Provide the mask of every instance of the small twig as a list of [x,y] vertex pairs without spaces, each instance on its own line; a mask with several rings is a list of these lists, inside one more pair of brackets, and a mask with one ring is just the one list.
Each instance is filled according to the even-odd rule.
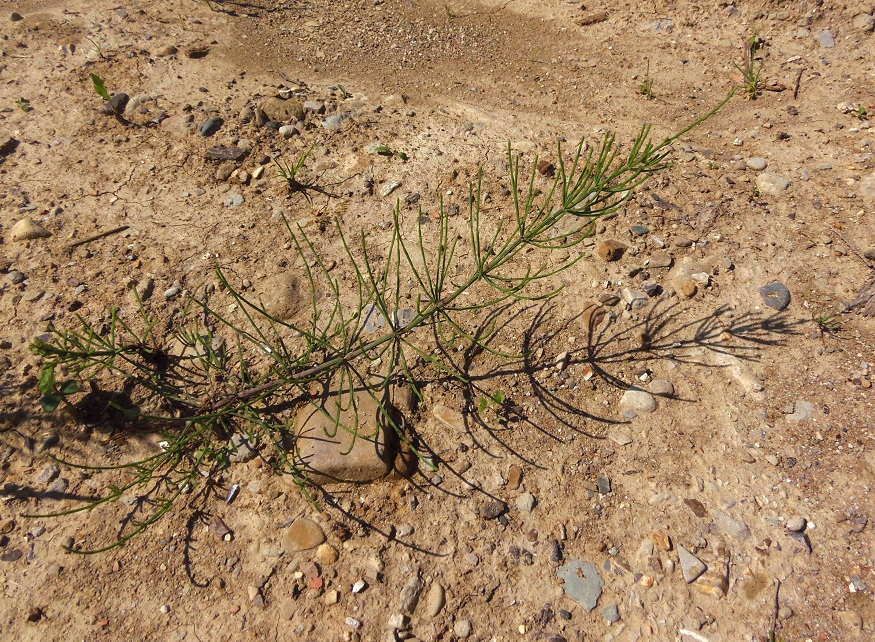
[[711,642],[707,638],[693,631],[686,629],[680,629],[679,634],[684,635],[691,637],[699,642]]
[[799,69],[799,71],[796,79],[794,85],[794,89],[793,96],[794,100],[797,98],[800,86],[802,76],[806,68]]
[[101,239],[111,235],[116,234],[129,229],[129,225],[125,225],[100,233],[84,239],[71,243],[67,245],[67,250],[70,251],[77,247],[93,241]]
[[865,263],[867,267],[871,268],[875,267],[875,265],[868,259],[843,235],[841,231],[837,229],[832,229],[835,233],[851,250],[855,254]]
[[776,586],[774,604],[774,608],[772,616],[772,623],[770,629],[770,640],[774,640],[778,616],[779,608],[779,593],[781,585],[781,581],[778,579],[776,579]]

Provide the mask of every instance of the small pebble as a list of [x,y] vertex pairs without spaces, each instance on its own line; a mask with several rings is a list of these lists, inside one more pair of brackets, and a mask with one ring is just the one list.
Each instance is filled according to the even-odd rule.
[[767,162],[764,158],[758,157],[754,157],[747,160],[746,163],[747,168],[757,171],[761,171],[767,167]]
[[453,628],[453,633],[459,638],[463,639],[467,638],[471,635],[472,631],[472,626],[469,620],[465,619],[455,621]]
[[806,527],[806,522],[805,518],[797,515],[797,516],[792,517],[787,521],[786,526],[787,530],[793,532],[802,532]]

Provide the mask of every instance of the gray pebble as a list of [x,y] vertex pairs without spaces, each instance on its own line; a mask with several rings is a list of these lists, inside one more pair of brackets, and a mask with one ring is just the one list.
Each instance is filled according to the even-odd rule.
[[169,300],[175,298],[181,292],[182,288],[181,284],[177,281],[172,284],[173,285],[164,292],[164,297]]
[[536,501],[534,496],[529,492],[523,492],[517,499],[515,503],[517,508],[521,511],[527,513],[531,513],[534,507]]
[[767,162],[764,158],[760,157],[754,157],[747,160],[746,163],[747,168],[757,171],[761,171],[767,167]]
[[104,106],[102,110],[103,114],[122,114],[129,100],[129,96],[125,93],[121,92],[113,95],[110,99]]
[[653,379],[650,385],[650,392],[654,395],[671,398],[675,393],[673,385],[670,381],[662,379]]
[[465,619],[455,621],[453,629],[455,636],[462,639],[468,638],[472,632],[472,626],[469,620]]
[[279,128],[278,132],[286,139],[292,138],[300,133],[298,129],[293,125],[284,125]]
[[230,208],[234,208],[238,207],[244,203],[244,199],[243,195],[239,194],[233,194],[224,199],[224,205]]
[[756,183],[758,190],[763,194],[777,195],[781,193],[789,187],[790,181],[784,177],[773,173],[765,172],[757,175]]
[[479,556],[474,553],[469,553],[465,555],[465,560],[472,566],[477,566],[479,563]]
[[599,574],[596,568],[592,563],[573,560],[557,570],[557,576],[564,581],[564,588],[567,595],[589,611],[594,610],[602,593],[605,581]]
[[37,483],[47,484],[51,482],[60,475],[60,469],[58,465],[54,464],[50,464],[44,469],[36,479]]
[[677,549],[684,579],[688,584],[693,582],[707,570],[706,565],[685,548],[679,545]]
[[604,495],[611,493],[612,489],[612,484],[610,478],[603,476],[599,476],[597,479],[597,484],[599,492]]
[[328,117],[321,122],[324,129],[331,130],[338,130],[341,128],[344,121],[353,115],[349,112],[342,112]]
[[325,106],[324,102],[318,101],[304,101],[304,109],[309,112],[312,112],[318,114],[322,114],[325,110]]
[[829,30],[824,30],[817,34],[816,38],[822,47],[827,48],[833,48],[835,45],[835,41],[833,36]]
[[8,278],[12,284],[20,284],[26,279],[25,274],[17,270],[11,270],[8,274]]
[[601,612],[604,619],[609,623],[614,623],[620,620],[620,617],[617,604],[612,604],[603,608]]
[[69,483],[67,479],[63,478],[57,478],[46,490],[47,494],[55,495],[59,495],[63,494],[68,489]]
[[777,281],[761,287],[758,291],[763,300],[764,304],[779,311],[784,310],[789,304],[791,300],[791,294],[787,287],[782,283]]
[[421,579],[417,575],[410,578],[399,594],[399,611],[407,613],[412,613],[418,602],[423,586]]

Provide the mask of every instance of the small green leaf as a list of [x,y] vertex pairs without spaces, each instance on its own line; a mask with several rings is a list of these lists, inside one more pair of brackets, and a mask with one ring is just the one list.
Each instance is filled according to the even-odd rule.
[[478,411],[478,412],[482,414],[488,407],[489,403],[487,399],[485,398],[481,398],[479,402]]
[[41,398],[40,403],[42,407],[45,412],[50,413],[57,409],[60,404],[62,399],[61,395],[53,393],[51,394],[46,394]]
[[506,401],[506,396],[504,392],[499,390],[494,393],[492,397],[493,401],[497,404],[502,404]]
[[54,364],[48,364],[41,369],[39,377],[39,390],[44,395],[49,395],[55,391],[55,387]]
[[388,147],[384,145],[377,145],[372,148],[373,153],[381,155],[391,155],[392,153]]
[[406,153],[402,152],[397,152],[397,155],[401,160],[406,162],[408,160],[408,156]]
[[90,76],[95,90],[97,94],[101,96],[104,100],[109,101],[110,97],[109,93],[105,86],[104,81],[97,74],[91,73]]
[[81,392],[82,388],[78,381],[74,380],[69,380],[60,385],[59,390],[60,394],[65,396],[70,395]]
[[28,103],[30,102],[22,96],[19,96],[16,101],[16,103],[23,111],[28,112],[32,110],[32,106]]

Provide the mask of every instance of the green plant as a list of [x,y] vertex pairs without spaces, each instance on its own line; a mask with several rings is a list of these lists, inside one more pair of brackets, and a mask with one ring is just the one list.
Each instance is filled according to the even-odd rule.
[[396,156],[401,160],[406,162],[408,160],[408,156],[405,152],[395,151],[383,144],[379,143],[375,143],[368,146],[368,151],[375,154],[385,156]]
[[94,39],[90,37],[85,37],[91,44],[93,49],[98,56],[98,57],[102,59],[106,59],[106,55],[105,55],[101,45]]
[[22,96],[19,96],[15,102],[17,106],[25,112],[29,112],[33,109],[28,99],[26,99]]
[[840,314],[824,310],[812,315],[812,320],[816,325],[821,338],[826,334],[832,334],[837,332],[840,330],[842,323],[839,318]]
[[743,50],[743,60],[741,64],[735,62],[734,65],[741,75],[741,87],[746,97],[751,100],[756,99],[762,91],[765,86],[766,82],[762,75],[762,63],[757,66],[756,61],[756,55],[765,43],[755,32],[745,43]]
[[308,189],[317,189],[313,185],[300,181],[299,177],[302,172],[305,163],[316,144],[315,142],[306,151],[302,152],[295,162],[291,163],[274,158],[273,160],[278,169],[278,176],[287,183],[290,192],[299,192],[306,195]]
[[487,397],[481,397],[478,404],[478,413],[483,416],[494,415],[501,424],[505,421],[504,405],[507,400],[506,394],[502,390],[498,390]]
[[337,85],[337,86],[340,93],[341,100],[346,100],[353,96],[352,95],[352,94],[348,92],[344,86],[340,84]]
[[647,64],[647,70],[643,82],[639,85],[638,89],[639,93],[646,97],[650,101],[653,97],[653,79],[650,75],[650,64],[648,59]]
[[[31,349],[41,359],[45,390],[62,395],[59,404],[79,412],[103,399],[103,408],[122,421],[162,430],[161,450],[148,457],[111,466],[69,464],[93,470],[113,470],[120,481],[101,495],[52,516],[113,506],[125,511],[116,541],[78,552],[97,552],[120,545],[146,529],[181,503],[187,506],[206,499],[235,450],[232,435],[243,433],[249,442],[264,444],[260,455],[278,473],[289,475],[310,500],[306,466],[299,458],[288,411],[308,403],[329,420],[332,432],[343,430],[358,438],[358,404],[370,398],[388,429],[420,455],[389,401],[393,387],[402,383],[416,390],[428,376],[451,376],[466,382],[467,372],[441,352],[422,347],[423,336],[434,337],[443,347],[462,341],[501,357],[488,338],[467,326],[479,312],[491,313],[510,300],[544,300],[561,291],[548,281],[584,256],[555,266],[548,255],[578,246],[592,231],[597,220],[621,206],[648,177],[667,168],[671,144],[724,105],[729,98],[685,129],[655,145],[649,140],[650,128],[646,125],[621,155],[614,133],[586,151],[582,140],[568,162],[559,146],[557,175],[545,187],[537,170],[537,157],[526,176],[520,159],[507,145],[512,199],[507,217],[483,216],[481,178],[470,186],[467,240],[451,231],[451,217],[442,206],[436,223],[421,215],[405,221],[400,204],[395,208],[388,241],[375,252],[366,229],[354,240],[335,222],[346,273],[339,276],[302,228],[283,220],[306,283],[301,288],[308,305],[298,316],[280,320],[259,301],[242,295],[219,266],[215,269],[225,301],[213,304],[206,294],[190,299],[170,327],[176,338],[170,343],[156,332],[157,324],[139,300],[139,318],[127,322],[116,308],[99,327],[79,317],[78,327],[52,330],[51,340],[35,340]],[[296,178],[310,151],[279,172],[291,187],[304,187]],[[88,394],[53,385],[56,372],[69,372]],[[500,390],[490,396],[482,410],[497,412],[507,399]],[[125,398],[103,394],[100,385],[125,392]]]
[[94,89],[97,94],[106,101],[110,101],[111,97],[106,87],[104,82],[101,77],[91,72],[90,76],[92,83]]
[[861,120],[865,120],[868,116],[868,112],[865,106],[861,105],[857,108],[855,113],[857,117]]

